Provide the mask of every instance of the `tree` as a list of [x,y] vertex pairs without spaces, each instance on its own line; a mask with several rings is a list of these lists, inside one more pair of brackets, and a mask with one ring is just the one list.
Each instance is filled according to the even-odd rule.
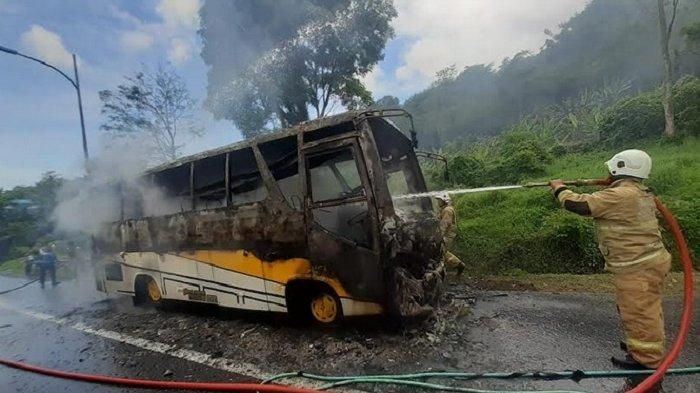
[[454,81],[459,73],[457,69],[455,63],[449,66],[437,71],[435,75],[435,81],[433,82],[433,86],[437,86],[441,84]]
[[151,145],[157,157],[164,160],[173,160],[177,158],[183,145],[183,138],[201,136],[204,131],[194,123],[195,100],[191,98],[185,83],[171,67],[159,66],[155,72],[144,69],[133,76],[125,77],[126,83],[117,86],[116,90],[103,90],[98,93],[103,104],[101,112],[108,119],[100,127],[114,138],[135,137],[143,136]]
[[202,58],[210,67],[208,75],[208,94],[204,106],[218,118],[230,119],[242,131],[245,137],[251,137],[275,127],[287,127],[313,117],[324,117],[339,105],[351,109],[366,107],[372,103],[371,94],[359,80],[383,57],[383,48],[393,32],[389,22],[397,15],[391,0],[350,0],[338,1],[316,0],[243,0],[232,2],[220,2],[208,0],[200,11],[202,26],[200,33],[203,41]]
[[389,95],[387,95],[375,101],[372,105],[373,108],[395,108],[400,106],[400,102],[399,98]]
[[663,96],[662,103],[664,108],[665,122],[665,126],[664,135],[670,137],[675,135],[674,114],[672,91],[673,83],[673,61],[670,54],[669,47],[674,24],[676,17],[677,8],[679,0],[671,0],[671,17],[669,22],[667,23],[665,4],[667,0],[658,0],[659,26],[661,50],[664,63]]

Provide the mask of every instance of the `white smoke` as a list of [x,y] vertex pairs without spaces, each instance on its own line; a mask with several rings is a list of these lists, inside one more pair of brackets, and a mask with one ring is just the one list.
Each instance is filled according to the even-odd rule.
[[77,179],[66,181],[57,194],[57,205],[53,212],[52,219],[58,232],[72,234],[97,235],[104,224],[120,220],[123,212],[131,217],[140,216],[161,215],[180,210],[179,204],[167,197],[163,191],[142,176],[151,161],[152,152],[148,150],[148,145],[134,140],[128,140],[116,144],[112,143],[109,149],[105,149],[96,159],[90,161],[88,175]]

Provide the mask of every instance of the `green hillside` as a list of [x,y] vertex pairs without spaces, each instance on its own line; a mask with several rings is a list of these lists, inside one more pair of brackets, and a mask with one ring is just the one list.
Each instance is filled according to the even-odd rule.
[[[542,28],[550,36],[538,53],[520,52],[498,64],[475,65],[460,69],[445,63],[445,69],[437,74],[433,85],[407,99],[403,106],[413,114],[423,148],[436,148],[451,143],[466,143],[489,136],[497,135],[524,117],[548,112],[551,105],[565,111],[570,101],[585,92],[617,86],[625,87],[617,92],[622,95],[634,94],[659,86],[663,73],[659,38],[657,0],[593,0],[584,10],[561,25],[558,34]],[[681,1],[672,34],[672,51],[674,55],[676,77],[700,72],[700,51],[697,47],[699,37],[697,24],[700,20],[700,1]]]

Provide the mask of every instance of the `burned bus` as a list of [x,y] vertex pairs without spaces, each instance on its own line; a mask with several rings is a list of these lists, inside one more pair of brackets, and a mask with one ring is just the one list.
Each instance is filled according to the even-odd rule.
[[130,185],[120,187],[121,219],[104,225],[100,235],[94,239],[94,247],[100,257],[96,271],[98,291],[133,295],[136,302],[160,303],[169,299],[210,303],[238,309],[286,312],[329,324],[344,316],[383,314],[404,317],[428,314],[436,306],[444,278],[443,243],[432,202],[426,197],[406,198],[406,194],[420,194],[427,190],[415,151],[415,131],[408,137],[401,132],[390,117],[408,114],[401,110],[351,112],[302,123],[291,128],[174,161],[146,171],[139,179],[159,191],[156,203]]

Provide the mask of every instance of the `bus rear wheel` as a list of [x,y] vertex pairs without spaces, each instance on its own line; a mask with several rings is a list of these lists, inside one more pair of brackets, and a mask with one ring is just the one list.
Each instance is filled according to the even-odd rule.
[[309,304],[311,316],[315,322],[323,324],[329,324],[339,321],[341,314],[341,306],[337,297],[326,291],[321,291],[311,296]]

